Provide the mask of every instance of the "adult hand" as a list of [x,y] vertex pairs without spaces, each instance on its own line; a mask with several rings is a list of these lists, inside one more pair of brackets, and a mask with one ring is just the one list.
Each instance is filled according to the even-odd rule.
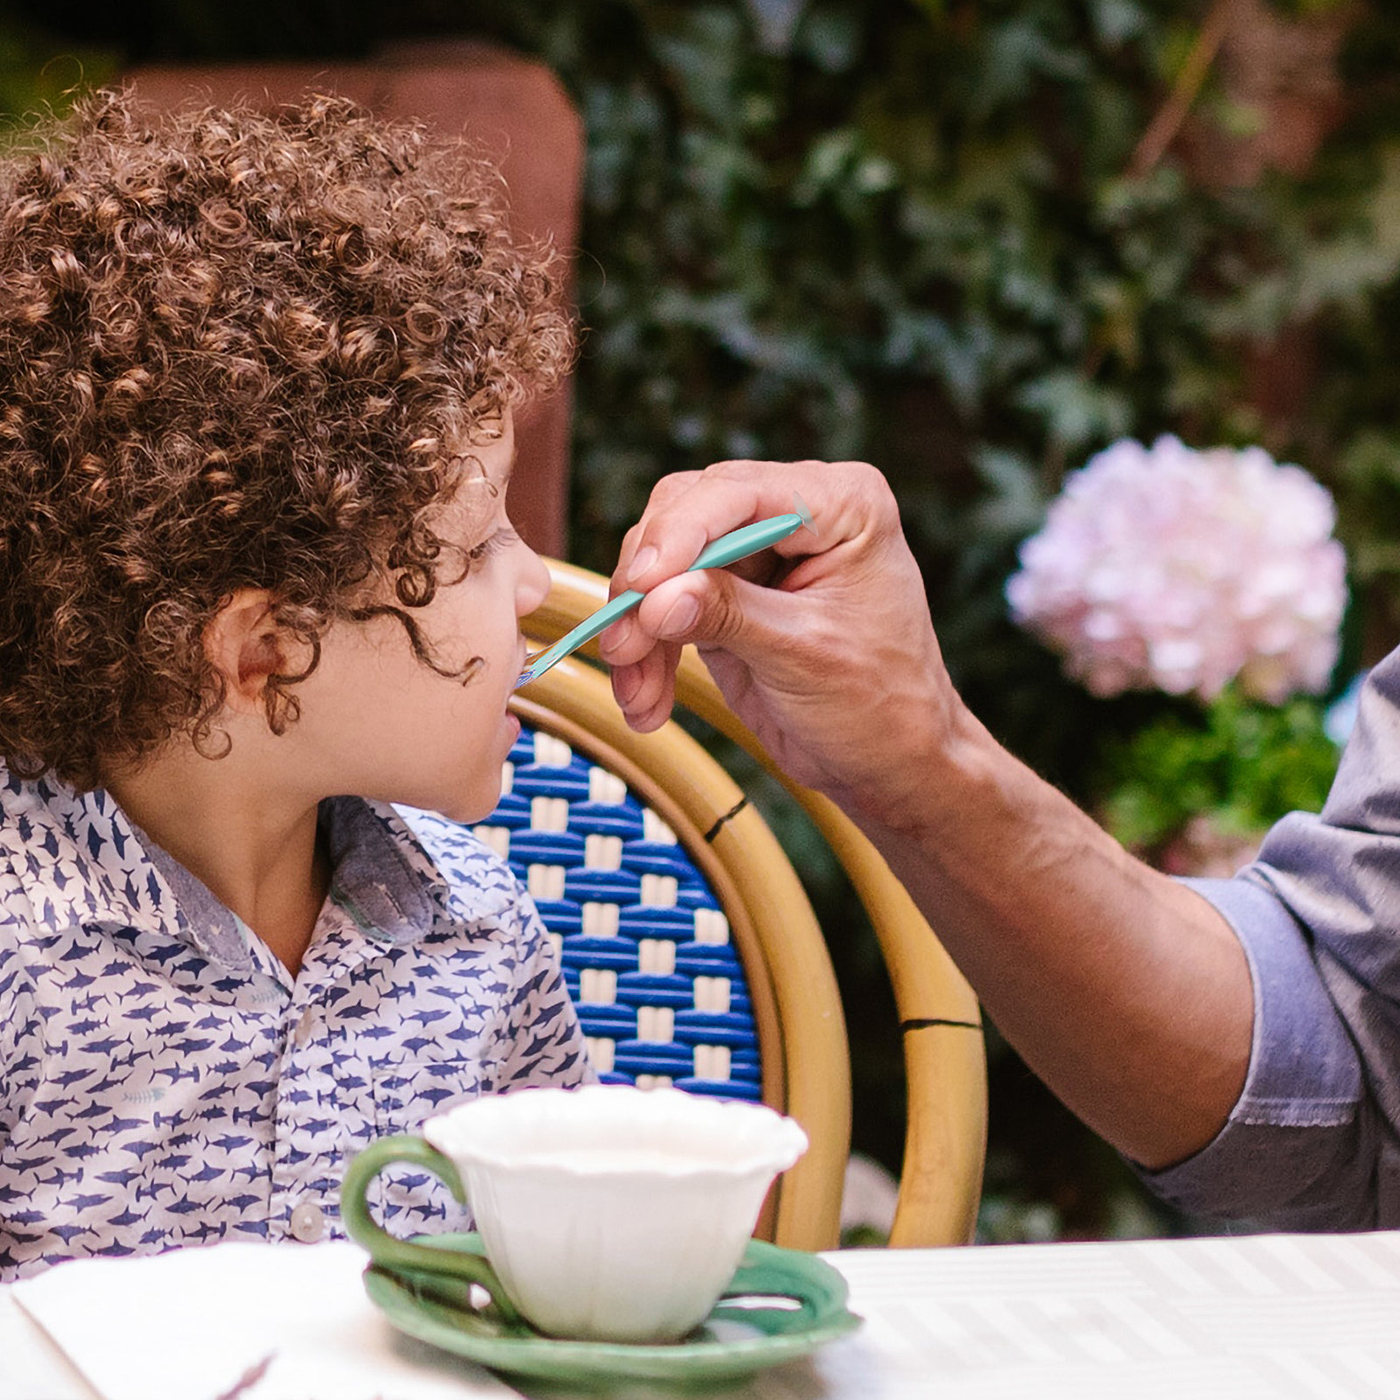
[[[614,693],[630,724],[641,732],[659,727],[671,712],[680,646],[693,641],[727,700],[783,769],[800,782],[824,791],[852,812],[898,828],[924,820],[930,776],[965,713],[948,680],[929,615],[922,578],[903,535],[895,500],[882,474],[865,463],[773,463],[733,461],[665,478],[657,485],[642,519],[627,535],[612,583],[613,595],[631,587],[648,592],[640,607],[601,636],[601,655],[612,666]],[[767,552],[726,569],[685,572],[708,542],[743,524],[791,511],[796,491],[812,514],[816,531],[800,530]]]
[[[625,544],[611,588],[650,590],[639,607],[600,639],[619,703],[635,729],[655,729],[670,713],[680,644],[694,641],[730,704],[790,776],[831,796],[863,827],[930,920],[1003,1032],[1068,1105],[1135,1160],[1153,1167],[1180,1160],[1213,1138],[1240,1093],[1248,1063],[1253,1017],[1250,975],[1238,941],[1219,913],[1195,893],[1136,861],[1070,801],[997,744],[954,694],[934,635],[921,578],[902,534],[894,498],[880,473],[865,464],[729,462],[662,480]],[[730,530],[791,509],[796,489],[816,524],[729,570],[685,571],[707,543]]]

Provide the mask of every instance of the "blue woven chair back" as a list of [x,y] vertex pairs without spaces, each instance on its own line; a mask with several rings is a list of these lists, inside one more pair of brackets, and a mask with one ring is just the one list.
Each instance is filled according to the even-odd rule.
[[577,1008],[594,1066],[603,1082],[674,1086],[698,1094],[755,1100],[761,1097],[759,1046],[745,973],[730,939],[730,926],[704,877],[666,824],[634,796],[618,776],[580,756],[555,737],[525,727],[508,757],[500,804],[474,832],[505,859],[530,892],[560,956],[566,983]]

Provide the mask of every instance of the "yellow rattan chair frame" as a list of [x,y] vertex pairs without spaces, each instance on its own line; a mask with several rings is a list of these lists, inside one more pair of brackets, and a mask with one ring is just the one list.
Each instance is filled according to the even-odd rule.
[[[671,826],[729,914],[734,942],[748,977],[762,1054],[764,1100],[797,1118],[813,1141],[808,1153],[783,1179],[767,1219],[775,1242],[793,1248],[831,1248],[837,1241],[842,1180],[849,1143],[850,1107],[849,1054],[839,994],[820,929],[786,854],[736,784],[697,742],[674,722],[647,736],[633,733],[619,714],[605,676],[575,654],[515,697],[513,704],[526,722],[559,737],[620,777]],[[905,1153],[892,1246],[960,1245],[972,1239],[981,1187],[987,1112],[985,1054],[977,999],[899,882],[867,839],[830,801],[789,780],[727,706],[696,652],[685,649],[677,676],[677,701],[756,758],[799,802],[830,846],[870,916],[890,976],[903,1037],[908,1099]],[[607,580],[573,565],[548,560],[553,584],[545,604],[526,620],[526,633],[540,645],[554,641],[607,600]]]

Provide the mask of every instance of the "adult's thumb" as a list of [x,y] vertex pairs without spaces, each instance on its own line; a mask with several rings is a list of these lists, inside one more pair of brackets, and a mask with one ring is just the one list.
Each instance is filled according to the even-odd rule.
[[791,630],[791,620],[783,615],[801,606],[793,595],[745,581],[722,569],[691,572],[666,581],[650,591],[639,607],[639,620],[644,629],[661,640],[721,648],[745,660],[772,645],[777,635]]

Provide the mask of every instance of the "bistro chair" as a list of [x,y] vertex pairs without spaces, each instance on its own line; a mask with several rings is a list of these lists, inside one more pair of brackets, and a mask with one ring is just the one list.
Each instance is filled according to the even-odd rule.
[[[654,734],[636,735],[621,718],[604,672],[574,654],[513,698],[524,729],[507,763],[501,804],[475,832],[510,862],[533,896],[560,955],[596,1068],[603,1080],[760,1100],[798,1119],[812,1140],[808,1153],[777,1183],[756,1232],[789,1248],[834,1248],[850,1134],[849,1052],[840,998],[822,934],[796,873],[764,820],[720,764],[675,719]],[[786,780],[726,705],[693,649],[686,649],[678,676],[677,703],[747,750],[791,791],[831,847],[868,912],[890,974],[902,1032],[909,1094],[905,1157],[891,1245],[965,1244],[972,1236],[980,1193],[986,1122],[985,1057],[978,1003],[910,899],[866,839],[831,802]],[[607,600],[607,580],[571,565],[551,561],[552,593],[524,625],[532,646],[553,642]]]

